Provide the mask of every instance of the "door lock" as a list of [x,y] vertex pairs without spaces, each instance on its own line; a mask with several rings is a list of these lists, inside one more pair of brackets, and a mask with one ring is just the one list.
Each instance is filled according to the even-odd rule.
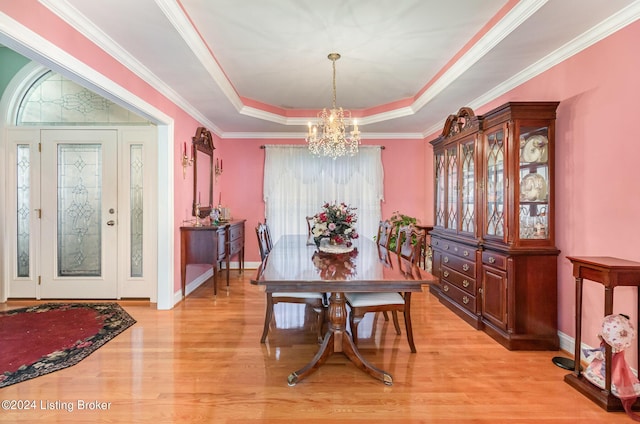
[[115,225],[115,221],[113,220],[109,220],[108,222],[107,220],[107,225],[109,226],[113,226]]

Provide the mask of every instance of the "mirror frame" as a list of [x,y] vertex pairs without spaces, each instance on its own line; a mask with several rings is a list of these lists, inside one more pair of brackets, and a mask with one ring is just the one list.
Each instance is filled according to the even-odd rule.
[[[208,191],[208,202],[206,206],[200,204],[200,219],[209,215],[213,206],[213,180],[214,173],[213,160],[213,156],[215,148],[213,144],[213,139],[210,131],[203,127],[198,127],[196,134],[192,139],[192,152],[194,177],[193,182],[193,196],[192,215],[196,217],[196,206],[198,199],[198,166],[209,166],[209,185],[207,190],[204,190],[205,194]],[[198,151],[210,156],[209,157],[209,162],[199,163],[198,158]]]

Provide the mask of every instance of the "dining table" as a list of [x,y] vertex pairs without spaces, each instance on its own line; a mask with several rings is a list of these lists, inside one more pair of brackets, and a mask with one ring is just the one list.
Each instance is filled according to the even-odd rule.
[[275,244],[272,249],[262,262],[251,281],[255,285],[264,286],[266,293],[287,292],[322,292],[328,294],[327,330],[316,354],[306,365],[290,374],[287,379],[289,386],[294,386],[320,368],[333,353],[342,353],[358,368],[387,385],[393,385],[393,379],[391,374],[374,366],[363,357],[353,339],[347,326],[347,305],[344,293],[353,292],[401,292],[410,298],[411,292],[420,292],[423,285],[433,283],[436,278],[418,267],[417,262],[409,263],[378,245],[374,240],[361,237],[353,241],[352,251],[341,253],[330,253],[322,251],[307,235],[283,235]]

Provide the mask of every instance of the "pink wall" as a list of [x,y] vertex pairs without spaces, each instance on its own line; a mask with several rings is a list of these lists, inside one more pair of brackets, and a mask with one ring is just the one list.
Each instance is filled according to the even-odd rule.
[[[246,230],[246,261],[260,261],[257,242],[254,232],[257,221],[264,221],[263,182],[264,160],[264,150],[259,147],[265,144],[303,144],[301,131],[301,140],[268,140],[250,139],[234,139],[222,140],[216,144],[216,155],[224,160],[224,171],[218,180],[215,197],[217,200],[221,189],[223,205],[229,207],[234,217],[247,219]],[[426,198],[427,186],[431,186],[432,164],[430,160],[425,163],[423,158],[427,157],[425,143],[421,140],[371,140],[364,144],[385,145],[382,156],[384,170],[385,200],[382,204],[382,217],[389,217],[393,211],[398,210],[409,215],[416,216],[422,223],[431,224],[432,197]],[[362,127],[363,135],[367,128]]]
[[[640,55],[633,54],[640,36],[640,22],[636,22],[492,102],[476,112],[481,114],[506,101],[529,100],[558,100],[556,139],[556,223],[557,245],[561,252],[559,260],[559,330],[575,338],[575,286],[571,265],[565,256],[612,256],[640,262],[640,250],[637,244],[640,239],[640,190],[635,172],[640,154],[640,141],[636,132],[635,109],[640,93],[640,80],[637,75],[640,64]],[[604,286],[592,282],[584,281],[582,341],[592,346],[600,345],[597,337],[603,316]],[[636,288],[620,287],[614,291],[614,313],[624,313],[632,317],[632,322],[636,322]]]

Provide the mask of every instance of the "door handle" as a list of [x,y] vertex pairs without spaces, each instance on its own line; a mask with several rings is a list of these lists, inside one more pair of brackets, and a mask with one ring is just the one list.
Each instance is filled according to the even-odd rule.
[[109,220],[108,222],[107,220],[107,225],[109,226],[113,226],[115,225],[115,221],[113,220]]

